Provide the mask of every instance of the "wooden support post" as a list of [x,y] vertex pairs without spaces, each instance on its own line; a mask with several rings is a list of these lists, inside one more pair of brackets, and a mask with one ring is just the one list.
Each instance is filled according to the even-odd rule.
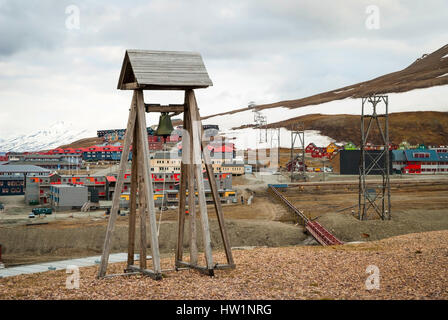
[[144,190],[145,208],[147,208],[149,215],[149,221],[151,236],[151,244],[154,273],[157,275],[161,274],[159,247],[156,220],[156,215],[154,203],[153,187],[151,180],[151,175],[149,159],[149,148],[147,139],[147,135],[144,100],[142,90],[137,90],[137,96],[136,98],[137,102],[138,126],[140,133],[139,137],[141,149],[139,150],[143,161],[141,168],[143,177],[142,190]]
[[206,203],[202,168],[200,140],[201,138],[201,130],[200,119],[196,119],[196,111],[197,107],[193,90],[187,90],[189,115],[190,116],[193,139],[193,144],[192,148],[194,161],[194,166],[198,192],[199,209],[201,217],[201,223],[205,255],[207,267],[211,276],[214,274],[213,265],[213,259],[212,254],[210,233],[208,220],[207,207]]
[[[177,262],[182,261],[183,257],[183,247],[184,235],[185,221],[186,199],[186,186],[188,177],[187,172],[187,153],[182,151],[181,171],[179,193],[178,192],[179,197],[178,220],[178,234],[176,251],[175,258],[175,266],[178,267]],[[184,125],[184,137],[186,130],[185,125],[187,121],[187,113],[184,108],[184,117],[183,121]],[[185,143],[184,147],[183,151],[185,151]],[[186,101],[186,94],[185,99]]]
[[135,126],[134,130],[132,148],[132,156],[131,179],[130,202],[130,207],[128,233],[128,258],[127,263],[128,267],[134,264],[135,241],[136,219],[137,196],[138,184],[138,142],[137,138],[138,134],[137,126]]
[[[214,203],[214,205],[222,238],[224,247],[226,253],[227,261],[229,265],[234,266],[234,262],[227,231],[224,220],[224,217],[221,203],[219,195],[217,188],[217,185],[213,169],[211,162],[210,156],[207,150],[207,144],[205,140],[201,139],[201,144],[204,160],[205,166]],[[196,119],[200,119],[199,111],[196,107]],[[201,123],[199,123],[201,130],[201,138],[203,135],[203,129]],[[196,101],[194,94],[192,98]]]
[[[140,268],[146,269],[147,265],[146,258],[147,238],[146,231],[147,209],[147,198],[145,192],[141,192],[139,195],[139,204],[140,226],[140,253],[139,257],[140,263]],[[137,160],[138,166],[138,174],[139,186],[141,186],[141,190],[143,188],[145,179],[143,169],[143,165],[144,161],[143,156],[143,152],[139,151]],[[139,150],[143,150],[143,141],[146,141],[141,138],[141,133],[139,129],[139,119],[140,115],[137,113],[137,121],[136,125],[137,135],[137,143]]]
[[187,168],[188,182],[188,200],[189,216],[190,238],[190,264],[196,267],[198,260],[197,234],[196,217],[196,203],[195,188],[194,153],[192,150],[193,146],[193,136],[191,122],[191,118],[189,113],[187,110],[187,117],[186,115],[187,122],[186,124],[188,135],[188,160]]
[[112,206],[107,227],[105,241],[104,241],[102,257],[98,273],[98,277],[104,277],[106,273],[110,253],[112,236],[118,212],[120,196],[123,185],[126,168],[128,161],[130,147],[133,136],[134,127],[136,118],[137,108],[136,104],[137,102],[137,94],[134,92],[127,125],[122,154],[120,162],[118,177],[113,197]]
[[186,165],[182,160],[181,167],[181,178],[179,190],[179,197],[178,220],[178,235],[176,245],[175,264],[177,267],[177,261],[183,261],[183,250],[184,234],[185,222],[186,200],[186,191],[187,173],[187,169]]

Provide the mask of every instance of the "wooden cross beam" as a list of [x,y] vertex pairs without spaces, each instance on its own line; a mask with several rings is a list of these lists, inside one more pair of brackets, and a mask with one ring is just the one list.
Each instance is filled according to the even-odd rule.
[[167,105],[153,104],[145,104],[145,109],[147,113],[154,112],[173,112],[179,114],[183,112],[184,112],[184,105],[182,104],[171,104]]

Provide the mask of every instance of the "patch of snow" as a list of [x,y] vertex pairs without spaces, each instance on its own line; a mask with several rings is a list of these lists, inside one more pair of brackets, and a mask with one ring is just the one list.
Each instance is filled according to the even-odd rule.
[[437,77],[435,78],[440,78],[448,75],[448,73],[446,73]]
[[[234,143],[237,150],[252,149],[265,149],[271,147],[271,138],[273,141],[273,146],[276,147],[278,142],[276,138],[276,133],[274,133],[268,129],[266,134],[267,142],[260,142],[260,131],[266,129],[260,129],[247,128],[243,129],[221,131],[221,134],[229,139]],[[316,144],[316,146],[325,146],[336,141],[319,133],[321,132],[314,130],[305,130],[305,146],[312,142]],[[284,128],[280,128],[280,147],[289,148],[291,147],[291,132]],[[296,147],[300,141],[296,140]]]
[[443,59],[448,58],[448,54],[447,54],[440,59]]

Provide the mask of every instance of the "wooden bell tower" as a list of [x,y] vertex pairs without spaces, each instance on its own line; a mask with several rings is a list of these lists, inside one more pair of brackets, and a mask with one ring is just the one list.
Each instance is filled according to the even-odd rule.
[[[98,277],[105,277],[112,243],[114,228],[118,213],[120,195],[123,185],[131,144],[132,150],[131,182],[128,245],[128,259],[125,274],[141,273],[158,280],[162,279],[153,190],[149,157],[145,112],[171,112],[175,114],[183,113],[183,126],[181,176],[179,192],[178,227],[175,258],[175,268],[193,268],[212,277],[215,269],[231,269],[235,268],[214,173],[207,150],[207,142],[202,140],[203,131],[194,91],[194,89],[205,88],[212,84],[199,53],[138,50],[127,50],[124,59],[117,89],[134,91],[125,136],[123,149],[103,250]],[[212,195],[227,260],[227,264],[216,264],[213,260],[208,216],[203,177],[202,160],[203,160]],[[184,105],[166,105],[145,104],[142,90],[181,90],[185,92]],[[200,222],[206,265],[198,266],[198,254],[196,216],[197,210],[200,215]],[[183,246],[187,205],[189,212],[189,236],[190,258],[188,262],[183,260]],[[140,230],[139,234],[140,248],[139,266],[135,265],[134,258],[137,215],[139,216]],[[147,229],[148,219],[153,269],[147,269]]]

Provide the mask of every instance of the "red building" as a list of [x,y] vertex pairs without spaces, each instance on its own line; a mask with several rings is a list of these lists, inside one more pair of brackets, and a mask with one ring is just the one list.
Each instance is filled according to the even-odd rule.
[[312,153],[317,147],[314,143],[310,143],[305,149],[305,152],[308,153]]
[[314,158],[319,158],[328,157],[330,155],[327,151],[325,147],[317,147],[311,152],[311,156]]

